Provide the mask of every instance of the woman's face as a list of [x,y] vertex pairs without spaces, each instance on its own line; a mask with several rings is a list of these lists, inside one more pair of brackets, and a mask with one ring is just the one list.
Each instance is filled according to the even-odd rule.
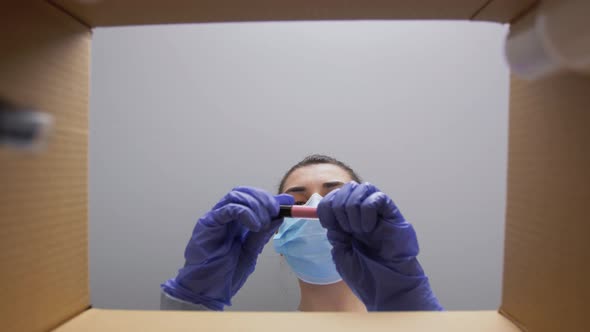
[[292,195],[295,199],[296,204],[301,205],[307,202],[311,195],[317,193],[324,197],[333,190],[338,188],[351,181],[352,179],[348,172],[336,165],[330,164],[314,164],[298,168],[289,175],[284,184],[283,192]]

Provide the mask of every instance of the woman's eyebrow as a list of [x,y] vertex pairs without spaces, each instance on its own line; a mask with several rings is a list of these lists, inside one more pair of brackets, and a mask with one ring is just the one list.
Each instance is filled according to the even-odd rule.
[[288,188],[285,192],[285,193],[289,193],[304,192],[307,190],[306,187],[302,186],[296,186],[294,187]]
[[344,182],[340,181],[328,181],[330,182],[325,182],[323,185],[323,187],[328,189],[331,188],[338,186],[341,186],[345,184]]

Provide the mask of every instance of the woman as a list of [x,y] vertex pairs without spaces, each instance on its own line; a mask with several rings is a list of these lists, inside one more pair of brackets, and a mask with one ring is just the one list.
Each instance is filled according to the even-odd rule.
[[[274,196],[262,190],[249,187],[238,187],[230,192],[206,214],[197,223],[185,251],[186,263],[177,276],[162,285],[161,308],[166,309],[223,310],[254,270],[258,256],[273,234],[275,250],[283,255],[298,279],[301,292],[300,311],[345,311],[442,310],[417,259],[418,245],[413,227],[406,221],[391,199],[369,183],[358,184],[362,181],[351,168],[336,159],[320,155],[311,155],[292,167],[284,176],[279,187],[279,195]],[[317,206],[319,221],[278,217],[280,205],[295,204]]]

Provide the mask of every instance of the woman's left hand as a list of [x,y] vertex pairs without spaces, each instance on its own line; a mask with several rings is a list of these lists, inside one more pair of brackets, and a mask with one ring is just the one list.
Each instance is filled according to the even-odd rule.
[[319,203],[318,212],[321,224],[327,229],[327,236],[333,247],[332,254],[337,269],[343,279],[353,291],[364,303],[369,311],[406,310],[442,310],[416,257],[419,251],[415,232],[411,224],[407,222],[391,199],[372,184],[351,182],[341,188],[331,192]]

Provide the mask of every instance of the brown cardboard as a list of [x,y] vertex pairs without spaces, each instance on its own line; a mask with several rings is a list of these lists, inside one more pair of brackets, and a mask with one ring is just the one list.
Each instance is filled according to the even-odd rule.
[[510,0],[339,1],[335,0],[303,1],[178,0],[166,1],[114,0],[92,1],[55,0],[55,6],[44,1],[16,1],[4,6],[0,14],[0,95],[14,103],[31,106],[53,114],[57,120],[55,133],[44,154],[25,155],[0,149],[0,294],[0,328],[9,331],[44,331],[65,322],[60,331],[140,330],[144,331],[223,330],[304,330],[328,329],[343,331],[385,330],[420,331],[516,331],[517,326],[530,331],[590,331],[585,315],[590,298],[590,230],[586,209],[590,197],[590,78],[566,74],[531,83],[513,79],[511,91],[507,217],[502,312],[512,323],[496,312],[474,312],[350,314],[167,312],[89,310],[87,247],[87,126],[90,34],[87,26],[162,23],[262,20],[404,18],[440,18],[512,21],[534,4],[533,0]]
[[[544,20],[544,27],[546,38],[551,41],[552,46],[554,50],[559,50],[557,57],[562,59],[566,66],[573,71],[590,74],[590,27],[588,24],[588,13],[590,13],[590,1],[584,0],[569,0],[569,2],[562,2],[553,0],[545,2],[539,8],[539,12],[543,14]],[[572,31],[578,32],[573,34]]]
[[87,332],[118,331],[140,331],[144,332],[169,331],[273,331],[290,332],[314,331],[356,332],[363,331],[393,331],[416,332],[426,331],[481,332],[516,332],[520,330],[510,322],[495,311],[450,312],[363,313],[303,313],[233,312],[229,313],[209,312],[131,311],[90,309],[55,331],[64,332],[83,331]]
[[540,0],[521,0],[517,1],[513,0],[494,0],[488,2],[473,18],[474,20],[489,21],[493,21],[507,23],[512,22],[519,17],[532,8]]
[[29,106],[51,114],[55,117],[55,126],[52,137],[44,153],[30,154],[0,149],[0,331],[46,331],[85,310],[89,305],[87,249],[87,110],[88,106],[90,31],[47,3],[39,1],[15,1],[3,6],[0,16],[0,96],[20,105]]
[[531,331],[590,331],[588,303],[590,303],[590,221],[588,214],[588,206],[590,202],[590,79],[576,74],[565,74],[532,83],[513,79],[511,89],[510,111],[508,188],[502,311]]
[[[71,0],[52,0],[56,4],[91,26],[135,25],[142,24],[244,21],[266,21],[368,19],[471,19],[481,11],[481,16],[475,19],[491,20],[505,22],[509,20],[535,0],[510,0],[506,7],[490,6],[490,0],[432,0],[410,1],[375,0],[371,1],[361,0],[340,1],[336,0],[254,0],[250,1],[236,0],[171,0],[167,1],[119,0],[85,1]],[[509,0],[502,0],[505,4]]]

